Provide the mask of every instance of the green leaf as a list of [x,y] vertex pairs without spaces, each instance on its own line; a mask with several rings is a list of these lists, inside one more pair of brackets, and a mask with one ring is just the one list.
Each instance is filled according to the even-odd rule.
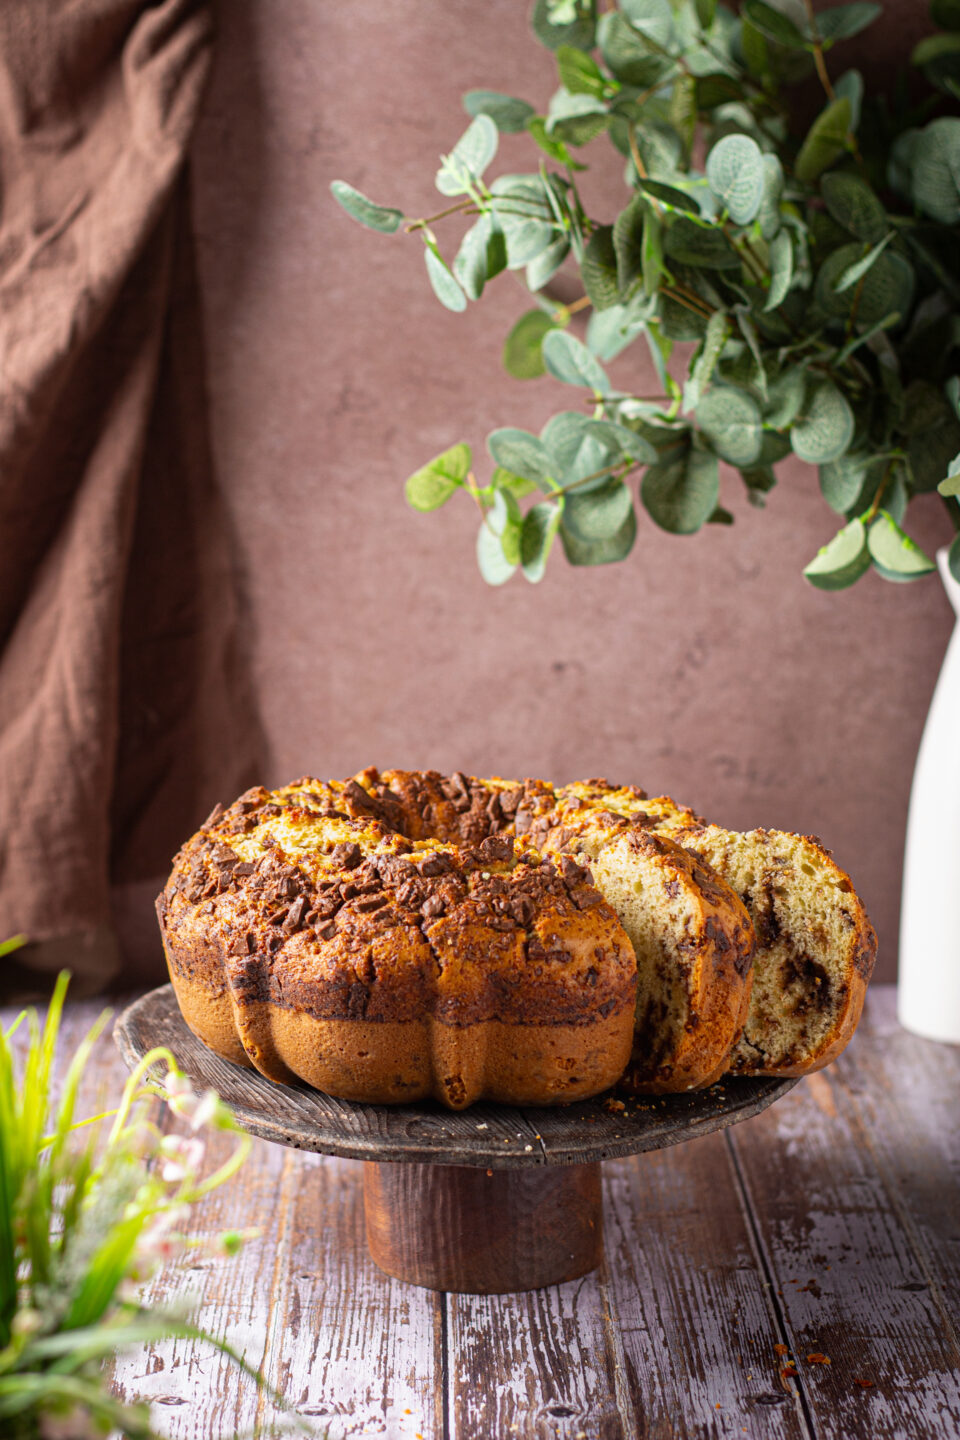
[[552,475],[553,465],[547,449],[537,437],[523,430],[514,428],[501,428],[491,433],[487,438],[487,447],[496,464],[513,473],[540,484]]
[[586,420],[584,431],[586,438],[593,440],[606,448],[611,457],[619,460],[628,458],[646,464],[654,463],[658,457],[657,451],[642,435],[627,427],[612,421],[592,418]]
[[528,122],[536,113],[534,107],[522,100],[492,90],[476,89],[466,93],[463,98],[464,109],[472,116],[488,115],[501,133],[518,133],[524,131]]
[[451,197],[470,192],[496,154],[498,146],[498,132],[495,124],[488,114],[482,113],[475,117],[449,155],[444,156],[435,180],[436,187],[441,194]]
[[879,571],[885,578],[908,582],[936,569],[935,565],[915,542],[902,530],[889,513],[882,509],[870,525],[867,537],[870,553]]
[[803,404],[806,392],[806,375],[804,369],[799,366],[793,365],[786,369],[768,385],[768,396],[763,412],[764,424],[774,430],[784,430],[793,424]]
[[471,301],[479,299],[486,282],[505,268],[507,256],[504,234],[494,214],[490,213],[481,216],[465,234],[451,270]]
[[883,239],[889,228],[886,211],[868,184],[858,176],[844,171],[836,171],[822,175],[820,191],[829,212],[835,221],[858,238],[870,244],[875,244]]
[[738,467],[748,467],[759,457],[762,439],[762,421],[759,406],[746,392],[727,386],[714,385],[696,406],[696,423],[711,442],[712,447],[721,458]]
[[668,48],[674,40],[674,24],[673,11],[669,0],[621,0],[620,8],[634,30],[650,41],[659,50]]
[[557,328],[551,316],[538,308],[525,313],[515,324],[505,340],[502,358],[504,369],[513,377],[519,379],[536,378],[546,373],[541,351],[543,338],[550,330]]
[[662,241],[662,227],[658,218],[652,211],[648,211],[645,220],[642,241],[642,268],[644,292],[649,298],[656,295],[664,269]]
[[834,93],[837,98],[845,98],[849,101],[851,108],[850,130],[856,134],[859,129],[864,91],[864,84],[862,75],[857,69],[851,69],[839,77],[834,83]]
[[669,210],[674,210],[699,217],[701,213],[699,205],[695,199],[682,190],[663,182],[640,177],[638,186],[644,193],[652,197]]
[[609,394],[609,381],[598,361],[580,341],[565,331],[554,331],[546,336],[543,342],[543,357],[547,370],[557,379],[568,384],[584,386],[602,395]]
[[841,5],[818,11],[816,15],[817,30],[826,48],[840,40],[850,38],[864,30],[882,14],[882,5],[863,0],[855,0],[855,3]]
[[947,477],[938,483],[937,490],[943,497],[955,497],[960,496],[960,453],[953,458],[949,465]]
[[476,556],[482,578],[491,586],[498,586],[507,582],[516,571],[516,563],[508,560],[505,554],[501,538],[490,529],[485,520],[478,530],[476,545]]
[[586,334],[586,345],[600,361],[610,361],[626,349],[645,328],[649,315],[650,303],[641,297],[642,304],[638,306],[634,301],[629,306],[619,305],[591,315]]
[[507,490],[515,499],[520,500],[533,493],[539,488],[534,482],[508,471],[501,467],[497,467],[494,471],[490,481],[492,488]]
[[875,245],[860,259],[849,265],[842,271],[833,287],[835,294],[839,295],[852,288],[873,266],[893,236],[892,231]]
[[588,0],[575,4],[557,4],[557,0],[536,0],[531,18],[531,25],[536,38],[549,49],[555,51],[562,45],[569,45],[584,50],[591,50],[594,46],[596,37],[595,28],[596,7],[592,0]]
[[932,122],[917,133],[911,156],[911,194],[916,205],[921,211],[944,224],[955,225],[960,219],[960,119],[953,117],[943,117]]
[[819,485],[823,497],[835,512],[844,515],[855,505],[862,491],[870,460],[869,456],[861,452],[847,454],[837,460],[819,466]]
[[769,250],[770,286],[764,308],[765,314],[774,311],[781,305],[790,289],[793,278],[793,246],[789,230],[783,229],[771,241]]
[[552,97],[549,105],[546,126],[547,133],[575,146],[582,146],[594,139],[609,126],[610,116],[603,101],[586,94],[572,94],[561,88]]
[[649,514],[662,529],[674,534],[693,534],[705,524],[716,508],[719,490],[718,462],[715,455],[686,446],[681,453],[657,462],[646,470],[641,485],[641,499]]
[[560,527],[560,535],[566,558],[570,564],[580,566],[593,566],[619,562],[629,554],[634,544],[637,531],[637,518],[632,504],[626,518],[617,534],[607,539],[589,542],[584,541],[569,531],[563,522]]
[[763,238],[769,240],[778,234],[782,223],[780,205],[784,184],[784,178],[782,166],[776,155],[764,153],[762,157],[763,170],[761,199],[756,218]]
[[960,533],[954,537],[948,550],[947,565],[950,573],[954,580],[960,583]]
[[413,509],[426,513],[440,507],[462,486],[469,472],[472,460],[471,449],[466,443],[459,443],[437,456],[408,478],[405,485],[406,499]]
[[696,98],[697,108],[702,111],[712,110],[724,104],[742,100],[743,96],[743,87],[736,77],[724,72],[713,72],[696,78]]
[[763,0],[744,0],[741,13],[761,35],[770,40],[789,49],[804,50],[807,44],[806,37],[787,16]]
[[816,557],[805,567],[803,574],[816,588],[833,591],[848,587],[863,575],[870,567],[870,559],[865,528],[861,520],[855,519],[838,532],[830,542],[819,550]]
[[[875,247],[864,257],[861,245],[854,242],[831,253],[818,273],[815,288],[816,303],[830,315],[847,318],[856,302],[856,321],[870,327],[894,312],[902,315],[908,313],[912,304],[915,281],[913,268],[900,254]],[[846,279],[846,287],[841,291],[840,286]]]
[[643,264],[643,231],[646,206],[642,196],[635,196],[625,209],[618,215],[613,228],[613,242],[616,261],[617,284],[621,295],[626,296],[635,280],[642,276]]
[[810,185],[847,150],[851,116],[850,100],[845,97],[833,101],[822,111],[808,131],[794,165],[794,172],[797,179]]
[[333,197],[346,213],[366,227],[382,233],[394,233],[404,220],[403,211],[396,209],[382,206],[370,200],[353,187],[340,180],[334,180],[330,187]]
[[761,150],[752,138],[742,134],[730,134],[721,139],[711,150],[707,159],[706,174],[711,189],[736,224],[748,225],[757,215],[763,194],[764,182],[764,169]]
[[526,282],[529,290],[534,293],[541,289],[558,271],[570,252],[570,242],[564,234],[554,241],[543,251],[526,265]]
[[679,216],[664,230],[663,241],[664,251],[671,259],[697,268],[716,269],[740,269],[741,259],[721,228],[699,224],[685,216]]
[[526,266],[546,249],[556,239],[556,226],[543,183],[539,175],[508,175],[497,177],[490,186],[495,210],[505,235],[509,269],[517,269]]
[[587,543],[612,539],[620,531],[632,506],[631,490],[617,477],[611,477],[588,494],[576,490],[567,495],[563,518],[564,528],[574,537]]
[[686,413],[696,408],[709,382],[729,334],[729,319],[725,311],[717,310],[710,318],[703,341],[684,388],[683,408]]
[[574,159],[568,146],[561,138],[547,133],[545,117],[535,115],[527,124],[526,129],[540,149],[552,159],[574,170],[582,170],[587,167]]
[[597,32],[601,53],[606,64],[618,81],[644,89],[654,86],[673,68],[670,60],[650,50],[642,37],[619,10],[605,12],[601,18]]
[[520,552],[522,569],[525,576],[531,583],[537,583],[543,578],[548,557],[560,523],[561,513],[557,506],[545,501],[533,506],[527,513],[522,526]]
[[596,311],[603,311],[618,303],[620,296],[617,261],[612,226],[598,226],[591,236],[586,248],[581,266],[581,278],[587,295]]
[[429,279],[435,294],[444,306],[450,310],[459,313],[467,308],[467,299],[462,288],[440,255],[432,248],[425,249],[425,261]]
[[523,516],[516,498],[511,489],[505,487],[496,490],[492,507],[485,517],[487,526],[500,541],[500,547],[504,558],[512,568],[519,564],[520,556]]
[[563,44],[556,52],[559,77],[562,85],[568,91],[575,94],[584,93],[601,99],[606,91],[607,82],[593,58],[582,50]]
[[796,455],[809,463],[820,465],[840,458],[848,449],[854,433],[854,415],[844,395],[829,381],[822,381],[813,387],[808,395],[803,414],[794,423],[790,431],[791,446]]

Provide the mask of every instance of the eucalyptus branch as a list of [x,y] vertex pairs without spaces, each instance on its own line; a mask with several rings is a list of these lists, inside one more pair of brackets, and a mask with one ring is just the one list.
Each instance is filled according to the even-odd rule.
[[[714,518],[718,461],[738,465],[752,494],[758,466],[775,481],[767,440],[774,429],[800,460],[819,467],[825,496],[886,468],[869,514],[872,522],[895,474],[907,498],[938,488],[946,452],[960,451],[960,405],[953,350],[925,310],[932,282],[952,301],[960,297],[960,278],[953,273],[955,189],[941,158],[960,144],[960,118],[942,117],[889,144],[880,136],[867,173],[852,119],[839,135],[825,51],[871,24],[876,6],[841,6],[819,25],[812,0],[804,0],[806,22],[788,30],[759,11],[750,13],[763,34],[811,54],[828,105],[804,135],[786,133],[797,109],[773,62],[762,78],[745,73],[737,17],[675,30],[664,45],[644,6],[621,7],[616,25],[596,28],[590,7],[579,6],[574,28],[549,4],[534,8],[536,36],[556,54],[561,87],[549,105],[550,130],[527,102],[491,91],[474,92],[467,102],[473,119],[440,168],[437,186],[452,202],[432,218],[415,222],[335,181],[336,200],[372,230],[418,229],[428,241],[426,270],[438,299],[453,312],[467,309],[505,268],[535,297],[505,338],[503,364],[519,381],[547,374],[579,390],[587,413],[569,402],[536,433],[507,427],[487,437],[497,465],[515,478],[480,488],[472,473],[470,446],[456,444],[409,477],[406,496],[415,508],[430,512],[465,487],[488,527],[477,547],[481,571],[494,584],[510,577],[522,552],[524,575],[537,580],[558,530],[572,564],[600,564],[626,557],[637,527],[615,487],[589,483],[633,473],[616,398],[605,365],[643,339],[667,395],[627,397],[648,408],[642,435],[654,442],[658,472],[639,498],[653,522],[689,534]],[[627,194],[620,212],[600,222],[585,210],[571,154],[606,127],[628,156]],[[536,156],[525,173],[485,181],[503,132],[527,129],[557,164]],[[870,564],[863,554],[852,564],[843,532],[804,571],[812,583],[834,590],[854,581]],[[922,575],[914,542],[891,520],[880,574]],[[474,219],[449,265],[437,247],[429,224],[456,212]],[[696,77],[695,114],[665,109],[657,99],[678,75]],[[584,293],[567,305],[548,297],[547,285],[563,265],[579,270]],[[917,400],[942,443],[918,448],[908,430]],[[908,243],[876,254],[862,249],[864,238],[895,229]],[[588,440],[598,468],[566,485]],[[891,346],[898,347],[898,388],[880,384]],[[960,62],[941,58],[946,91],[960,82]],[[609,100],[626,92],[634,97],[611,125]],[[573,315],[592,310],[582,341],[568,326]],[[646,54],[643,91],[635,90],[638,44]],[[577,516],[562,513],[565,494],[577,493]],[[875,191],[874,174],[890,175],[893,190]],[[687,366],[681,381],[667,369],[673,357]],[[695,342],[689,360],[673,346]],[[914,343],[919,321],[931,340]],[[704,47],[716,72],[703,74]]]

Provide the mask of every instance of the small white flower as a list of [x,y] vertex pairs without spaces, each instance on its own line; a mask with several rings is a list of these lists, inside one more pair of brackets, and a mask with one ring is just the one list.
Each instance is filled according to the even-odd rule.
[[225,1108],[215,1091],[208,1090],[200,1098],[190,1122],[192,1130],[196,1131],[207,1126],[216,1126],[225,1112]]
[[174,1071],[169,1071],[165,1077],[163,1082],[169,1107],[177,1115],[183,1118],[190,1118],[197,1108],[198,1100],[189,1077]]
[[199,1171],[205,1152],[205,1147],[202,1141],[177,1135],[163,1136],[159,1149],[166,1160],[161,1172],[162,1178],[167,1184],[181,1181]]

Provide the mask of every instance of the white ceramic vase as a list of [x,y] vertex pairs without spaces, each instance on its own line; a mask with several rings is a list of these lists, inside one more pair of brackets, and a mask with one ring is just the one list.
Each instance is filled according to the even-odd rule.
[[[906,1028],[929,1039],[960,1044],[960,622],[954,628],[936,686],[920,746],[910,799],[905,855],[900,940],[898,1003],[899,1020]],[[960,586],[948,570],[946,548],[936,556],[950,603],[960,618]]]

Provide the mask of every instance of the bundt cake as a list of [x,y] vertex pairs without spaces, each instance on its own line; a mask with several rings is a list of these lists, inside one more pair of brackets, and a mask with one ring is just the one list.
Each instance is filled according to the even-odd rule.
[[793,1076],[829,1063],[854,1033],[876,952],[876,937],[849,880],[816,840],[775,831],[728,832],[665,798],[595,780],[555,788],[547,782],[370,768],[345,781],[300,780],[279,790],[251,789],[226,811],[219,806],[178,855],[157,909],[171,976],[186,1023],[216,1052],[284,1083],[299,1079],[340,1098],[394,1103],[433,1096],[455,1110],[483,1098],[518,1104],[557,1103],[595,1095],[617,1082],[632,1093],[681,1091],[709,1084],[725,1073]]
[[651,798],[635,787],[612,787],[604,781],[587,781],[557,790],[557,819],[585,812],[627,816],[656,834],[667,836],[703,861],[739,895],[749,913],[757,937],[750,1006],[743,1035],[732,1051],[727,1069],[739,1074],[791,1076],[822,1068],[840,1053],[856,1029],[876,955],[877,937],[849,877],[815,838],[759,829],[738,833],[710,823],[666,797]]
[[545,858],[524,840],[494,832],[492,819],[470,831],[477,842],[444,840],[444,827],[473,812],[452,801],[448,812],[424,782],[436,814],[435,837],[406,835],[420,826],[420,809],[403,810],[391,792],[372,798],[358,780],[328,785],[307,778],[278,791],[250,790],[226,811],[217,810],[179,854],[157,906],[172,980],[186,1023],[216,1052],[283,1083],[299,1079],[340,1098],[387,1103],[434,1097],[455,1110],[482,1098],[517,1104],[550,1104],[596,1094],[614,1084],[629,1060],[633,1038],[636,964],[630,940],[585,868],[570,857]]

